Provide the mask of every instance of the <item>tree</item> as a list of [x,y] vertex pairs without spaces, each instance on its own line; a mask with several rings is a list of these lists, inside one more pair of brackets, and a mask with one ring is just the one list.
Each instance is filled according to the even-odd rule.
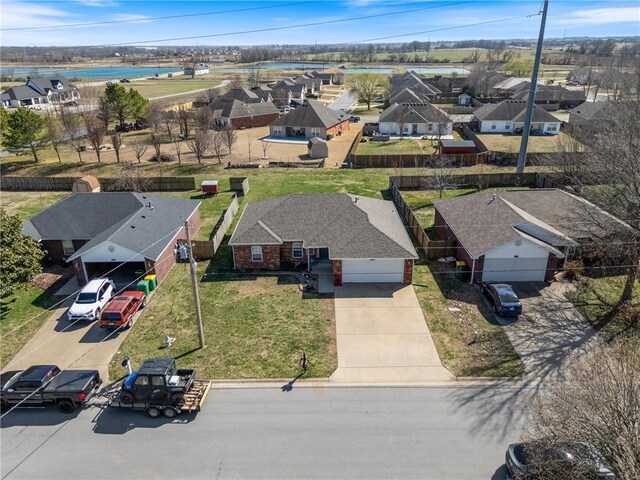
[[[608,344],[601,340],[588,343],[584,352],[576,351],[565,365],[563,381],[551,383],[533,398],[531,404],[531,418],[525,430],[524,439],[537,442],[539,447],[534,447],[531,452],[535,458],[543,448],[564,443],[582,442],[594,446],[602,455],[603,464],[612,469],[619,480],[630,480],[640,478],[640,382],[640,340],[631,336]],[[535,469],[536,478],[549,479],[590,478],[574,472],[555,472],[553,462],[542,462]]]
[[184,106],[180,106],[176,114],[176,119],[179,125],[180,129],[180,134],[184,139],[188,139],[192,127],[191,122],[191,114]]
[[116,157],[117,163],[120,163],[120,150],[122,146],[122,136],[120,132],[111,132],[110,137]]
[[18,215],[9,215],[4,208],[0,208],[0,224],[2,231],[0,238],[0,297],[4,298],[32,280],[35,275],[41,272],[41,266],[40,262],[44,256],[43,252],[38,243],[30,237],[22,235],[22,223]]
[[143,119],[147,116],[149,109],[149,101],[144,97],[136,90],[130,87],[128,94],[130,111],[129,112],[131,118],[136,122],[137,122]]
[[121,167],[118,175],[115,184],[117,190],[127,191],[142,192],[148,189],[149,179],[143,175],[142,169],[137,165],[130,163],[124,163]]
[[[532,73],[533,69],[533,59],[529,59],[518,57],[513,57],[504,65],[504,71],[516,77],[530,77]],[[543,72],[543,65],[540,66],[539,75],[541,76]]]
[[59,106],[58,113],[64,132],[66,138],[78,155],[80,162],[83,163],[82,153],[85,149],[85,138],[80,117],[80,115],[63,106]]
[[100,148],[104,140],[106,133],[101,122],[93,112],[83,112],[82,116],[87,134],[87,137],[97,157],[98,163],[101,163],[101,150]]
[[147,142],[140,139],[141,138],[135,138],[132,143],[132,147],[138,163],[142,162],[141,161],[142,156],[145,154],[148,147],[148,143]]
[[231,128],[232,127],[227,126],[222,130],[224,142],[230,154],[232,153],[232,147],[235,142],[236,142],[237,138],[236,131]]
[[261,148],[262,146],[263,154],[262,159],[268,159],[267,152],[271,145],[271,142],[262,141]]
[[0,140],[2,140],[8,129],[8,118],[9,116],[5,108],[0,108]]
[[47,109],[44,118],[46,131],[45,138],[52,146],[60,163],[62,161],[60,151],[60,146],[63,142],[63,129],[59,121],[51,109]]
[[98,104],[96,110],[96,117],[102,122],[104,131],[109,131],[109,128],[112,117],[111,107],[104,96],[101,96],[98,101]]
[[224,136],[223,132],[219,131],[212,131],[211,137],[211,148],[216,156],[219,163],[221,163],[222,151],[225,144]]
[[130,118],[137,121],[145,117],[149,108],[149,102],[136,89],[130,88],[128,92],[121,84],[111,83],[106,86],[104,97],[108,108],[118,121],[120,125],[124,124]]
[[389,80],[379,74],[365,73],[363,74],[353,75],[351,79],[346,83],[350,93],[357,95],[360,101],[364,101],[367,105],[367,109],[370,110],[373,98],[382,93]]
[[[193,152],[197,159],[200,164],[202,159],[210,149],[212,145],[212,138],[210,130],[204,130],[200,129],[196,131],[195,137],[187,142],[188,148]],[[218,156],[218,157],[220,161],[220,157]]]
[[38,161],[37,150],[42,147],[45,133],[44,130],[45,123],[44,119],[34,112],[24,107],[20,107],[12,114],[10,114],[7,120],[7,130],[3,135],[3,145],[10,151],[19,153],[24,149],[29,148],[36,162]]

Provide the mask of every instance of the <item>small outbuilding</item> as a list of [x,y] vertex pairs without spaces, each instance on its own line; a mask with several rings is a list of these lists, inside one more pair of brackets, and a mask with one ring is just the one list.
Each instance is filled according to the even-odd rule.
[[219,181],[217,180],[205,180],[201,182],[201,188],[202,192],[206,195],[215,195],[219,193]]
[[328,146],[326,141],[318,137],[314,137],[309,140],[308,145],[308,156],[311,158],[328,158]]
[[470,140],[440,140],[438,144],[439,148],[439,154],[455,154],[476,153],[476,147],[474,142]]
[[97,178],[93,176],[86,176],[79,178],[75,179],[72,186],[72,193],[87,193],[100,192],[101,188],[99,182]]
[[460,106],[467,106],[471,105],[471,103],[472,97],[465,93],[461,93],[457,98],[457,104]]

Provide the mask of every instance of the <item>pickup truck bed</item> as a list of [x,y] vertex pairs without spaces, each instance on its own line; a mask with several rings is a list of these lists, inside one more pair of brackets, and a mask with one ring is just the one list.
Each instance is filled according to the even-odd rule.
[[95,371],[91,370],[63,370],[50,381],[44,389],[43,393],[55,392],[59,396],[66,394],[76,393],[85,389],[90,382],[95,378]]

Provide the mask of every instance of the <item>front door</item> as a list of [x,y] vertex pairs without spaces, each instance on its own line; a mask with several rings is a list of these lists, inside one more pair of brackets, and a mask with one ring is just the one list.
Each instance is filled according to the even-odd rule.
[[414,134],[414,135],[418,133],[418,124],[412,124],[412,134]]
[[320,248],[319,251],[319,260],[328,260],[329,258],[328,248]]

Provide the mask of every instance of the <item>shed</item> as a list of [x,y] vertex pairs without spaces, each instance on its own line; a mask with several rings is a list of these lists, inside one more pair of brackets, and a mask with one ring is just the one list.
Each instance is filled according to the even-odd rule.
[[308,145],[308,156],[311,158],[328,158],[328,146],[325,140],[318,137],[314,137],[309,140]]
[[463,93],[457,97],[457,104],[460,106],[467,106],[471,105],[471,96],[465,93]]
[[218,180],[204,180],[201,184],[201,189],[204,194],[214,195],[219,193],[219,184]]
[[476,153],[476,147],[474,142],[470,140],[439,140],[439,153],[442,154],[471,153]]
[[87,193],[100,192],[101,189],[100,184],[97,178],[93,176],[85,176],[80,178],[75,179],[72,186],[72,192],[77,193]]

